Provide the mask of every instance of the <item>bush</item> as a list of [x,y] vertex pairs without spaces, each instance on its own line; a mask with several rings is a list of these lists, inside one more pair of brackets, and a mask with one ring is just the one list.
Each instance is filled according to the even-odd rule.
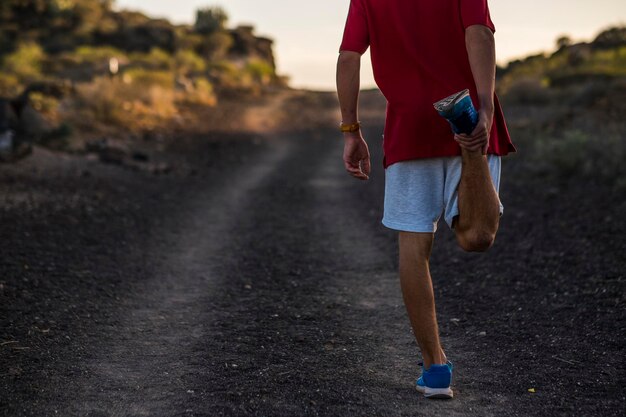
[[21,43],[14,52],[6,56],[3,60],[2,67],[2,71],[12,74],[22,82],[31,82],[42,78],[42,67],[46,56],[42,48],[36,43]]
[[216,32],[224,30],[225,27],[228,20],[228,16],[224,10],[220,7],[206,7],[208,8],[198,9],[196,13],[196,21],[194,27],[197,32],[203,34],[212,34]]
[[31,92],[29,95],[29,100],[34,109],[42,113],[46,114],[50,114],[55,113],[59,105],[59,101],[57,98],[45,95],[39,92]]
[[180,50],[192,50],[196,52],[201,54],[203,46],[206,44],[206,36],[197,33],[189,32],[185,29],[179,28],[176,33],[176,37],[177,47]]
[[239,82],[241,72],[237,66],[233,63],[229,61],[218,61],[214,62],[209,62],[209,72],[213,78],[217,83],[220,87],[227,88],[233,88],[237,86]]
[[216,32],[205,38],[204,42],[201,45],[198,52],[205,58],[216,61],[224,59],[228,53],[228,52],[234,43],[234,39],[229,33],[223,32]]
[[174,73],[167,71],[153,71],[140,68],[130,68],[125,71],[123,77],[125,83],[145,87],[158,86],[167,89],[174,89]]
[[3,72],[0,72],[0,96],[5,97],[12,97],[16,96],[21,92],[23,88],[21,84],[19,79],[15,75]]
[[547,86],[547,81],[532,77],[524,77],[514,80],[503,93],[503,100],[508,104],[520,104],[524,105],[543,104],[549,103],[551,96],[550,91]]
[[89,46],[81,46],[74,51],[73,55],[77,61],[81,63],[98,64],[105,63],[114,57],[119,59],[125,57],[125,53],[118,49],[108,46],[101,46],[97,47]]
[[214,92],[213,85],[205,78],[196,78],[193,83],[193,89],[191,92],[184,94],[182,101],[193,104],[198,104],[208,106],[213,106],[217,104],[217,99]]
[[270,83],[274,74],[274,68],[267,62],[263,60],[258,59],[254,59],[247,63],[245,70],[252,75],[255,81],[259,82],[265,85]]
[[192,51],[188,50],[179,50],[176,54],[174,58],[176,65],[177,72],[184,74],[203,72],[206,68],[206,64],[204,60]]
[[115,125],[131,131],[139,131],[152,128],[176,114],[175,98],[172,77],[169,73],[137,72],[133,82],[127,83],[105,77],[97,78],[91,83],[80,84],[77,88],[76,124],[90,123],[94,120],[102,123]]
[[149,53],[134,53],[129,56],[133,66],[138,66],[146,69],[161,70],[171,70],[173,67],[173,57],[166,51],[159,48],[152,48]]
[[626,158],[626,143],[618,137],[607,137],[595,138],[583,132],[577,130],[565,131],[561,137],[541,138],[534,143],[535,158],[539,164],[539,168],[545,172],[556,174],[559,178],[568,179],[579,177],[599,180],[622,189],[626,189],[626,166],[624,162]]
[[600,48],[598,49],[626,46],[626,27],[615,27],[606,30],[599,34],[593,42],[594,48]]

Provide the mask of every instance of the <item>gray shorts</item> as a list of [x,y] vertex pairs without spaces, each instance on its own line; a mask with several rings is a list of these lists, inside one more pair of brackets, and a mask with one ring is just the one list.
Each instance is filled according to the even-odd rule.
[[[461,176],[462,160],[460,156],[450,157],[419,159],[399,162],[391,165],[385,170],[385,185],[384,214],[382,222],[388,228],[400,231],[415,232],[435,232],[442,213],[446,222],[451,228],[454,217],[458,215],[458,187]],[[496,155],[488,155],[488,163],[492,180],[497,192],[499,188],[501,169],[501,157]],[[500,214],[504,207],[500,204]]]

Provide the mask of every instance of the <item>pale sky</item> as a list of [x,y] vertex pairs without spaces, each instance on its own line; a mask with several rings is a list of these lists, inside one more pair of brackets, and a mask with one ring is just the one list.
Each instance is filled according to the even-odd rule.
[[[257,34],[275,39],[275,51],[279,73],[291,76],[292,86],[328,90],[333,90],[334,84],[336,59],[350,0],[120,0],[116,0],[117,7],[139,10],[156,17],[165,17],[176,23],[193,23],[195,15],[195,10],[200,7],[218,5],[224,8],[230,16],[230,25],[253,24],[257,29]],[[499,64],[533,53],[553,50],[556,38],[565,33],[575,40],[591,40],[601,30],[611,25],[626,24],[626,0],[489,0],[491,14],[496,27],[497,56]],[[362,84],[364,88],[375,86],[367,53],[362,72]]]

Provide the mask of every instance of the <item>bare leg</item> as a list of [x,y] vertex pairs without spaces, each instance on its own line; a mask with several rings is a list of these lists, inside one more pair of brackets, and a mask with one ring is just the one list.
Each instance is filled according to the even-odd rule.
[[492,181],[487,161],[487,157],[479,151],[473,152],[462,149],[462,172],[458,192],[459,216],[455,218],[454,224],[457,240],[460,246],[467,251],[483,252],[490,248],[495,239],[499,224],[499,198]]
[[432,249],[434,233],[418,233],[400,232],[399,236],[400,270],[401,287],[404,301],[417,343],[421,349],[424,365],[427,369],[432,364],[444,364],[446,359],[440,344],[436,314],[433,288],[429,268],[429,259]]

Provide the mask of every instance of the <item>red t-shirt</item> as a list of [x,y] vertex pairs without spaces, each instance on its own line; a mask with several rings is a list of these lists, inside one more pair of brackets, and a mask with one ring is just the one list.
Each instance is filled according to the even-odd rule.
[[[340,51],[353,51],[362,54],[370,47],[375,81],[387,100],[387,116],[383,142],[386,167],[398,161],[423,158],[461,155],[460,147],[454,140],[450,125],[433,109],[433,103],[468,87],[474,104],[478,107],[479,102],[465,44],[465,28],[477,24],[484,25],[496,32],[490,17],[487,0],[351,0],[349,12]],[[503,155],[514,151],[498,99],[494,97],[495,111],[488,152],[492,154]]]

